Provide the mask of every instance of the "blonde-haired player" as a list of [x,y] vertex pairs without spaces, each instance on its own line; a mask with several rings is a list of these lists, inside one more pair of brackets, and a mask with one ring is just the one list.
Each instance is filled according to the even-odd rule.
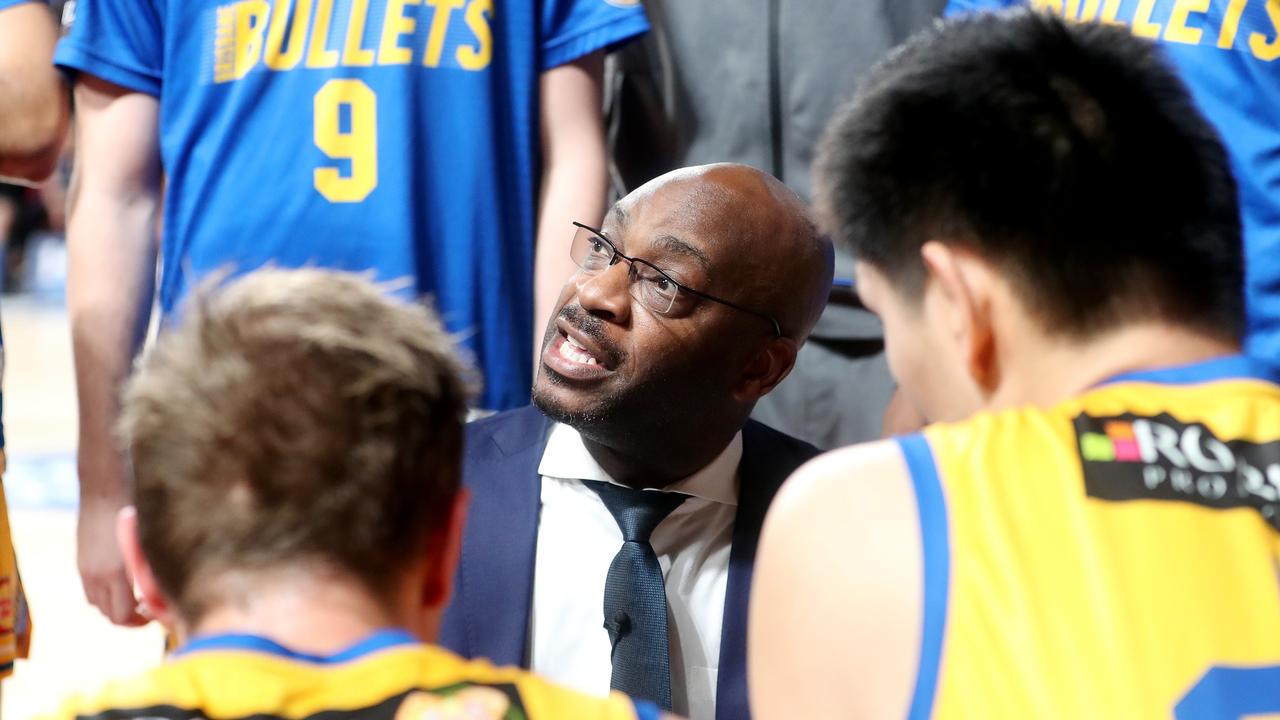
[[268,270],[249,275],[210,297],[198,295],[179,326],[164,335],[128,385],[121,428],[133,465],[132,506],[122,512],[117,536],[150,613],[186,639],[165,664],[142,677],[113,684],[94,698],[70,701],[60,718],[306,717],[416,718],[657,718],[657,709],[617,695],[593,699],[544,683],[523,672],[467,661],[432,646],[454,574],[466,497],[459,487],[459,465],[467,392],[448,336],[428,309],[386,299],[375,286],[356,276],[317,270]]

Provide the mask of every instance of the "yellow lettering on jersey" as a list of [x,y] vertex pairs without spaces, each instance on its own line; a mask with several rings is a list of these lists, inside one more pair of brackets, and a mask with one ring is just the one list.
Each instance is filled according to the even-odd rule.
[[426,4],[435,8],[425,55],[423,61],[424,65],[430,67],[438,67],[439,65],[452,13],[456,9],[462,8],[467,0],[426,0]]
[[[263,54],[264,63],[273,70],[290,70],[297,66],[302,59],[311,11],[312,0],[297,0],[296,4],[288,0],[275,0],[274,8]],[[286,28],[290,28],[287,50],[283,48]],[[293,4],[293,13],[289,11]]]
[[1280,57],[1280,0],[1268,0],[1265,8],[1275,33],[1269,41],[1262,32],[1255,32],[1251,34],[1249,41],[1250,50],[1257,59],[1268,62],[1273,61]]
[[311,68],[329,68],[336,67],[339,61],[339,55],[338,50],[327,47],[334,11],[334,0],[317,0],[316,11],[307,56],[306,67]]
[[456,60],[463,69],[474,71],[481,70],[489,66],[492,58],[493,43],[490,22],[493,12],[492,0],[472,0],[467,8],[465,17],[468,27],[476,37],[477,45],[460,45],[455,54]]
[[216,14],[214,77],[215,83],[229,82],[244,77],[258,62],[261,56],[263,36],[270,7],[265,0],[247,0],[218,8]]
[[1151,16],[1157,0],[1141,0],[1133,20],[1132,33],[1137,36],[1152,39],[1160,37],[1161,27],[1158,23],[1151,23]]
[[1102,10],[1100,20],[1102,23],[1121,26],[1126,25],[1124,21],[1118,19],[1117,16],[1122,0],[1106,0]]
[[1101,0],[1085,0],[1084,7],[1079,17],[1080,21],[1085,22],[1093,21],[1097,16]]
[[1167,41],[1196,45],[1200,43],[1203,33],[1201,29],[1187,26],[1187,21],[1191,12],[1202,15],[1208,11],[1210,4],[1210,0],[1176,0],[1163,37]]
[[352,0],[342,59],[343,67],[368,67],[374,65],[375,57],[373,50],[364,48],[362,44],[367,21],[369,0]]
[[[350,161],[350,174],[344,177],[337,167],[320,167],[313,170],[314,187],[331,203],[362,202],[378,185],[377,141],[377,99],[375,93],[362,81],[355,79],[331,79],[324,84],[313,99],[314,125],[314,140],[317,147],[332,159]],[[349,129],[344,132],[340,120],[343,105],[348,109]]]
[[1033,9],[1052,12],[1061,16],[1064,11],[1064,5],[1063,0],[1031,0],[1030,5]]
[[1218,37],[1217,46],[1222,49],[1233,49],[1239,28],[1239,24],[1248,0],[1230,0],[1225,12]]
[[236,6],[224,6],[216,9],[216,21],[214,45],[214,83],[222,83],[234,79],[236,52]]
[[412,61],[412,50],[399,46],[399,37],[413,32],[416,25],[416,19],[404,15],[405,5],[419,5],[421,0],[388,0],[384,20],[378,57],[378,65],[403,65]]

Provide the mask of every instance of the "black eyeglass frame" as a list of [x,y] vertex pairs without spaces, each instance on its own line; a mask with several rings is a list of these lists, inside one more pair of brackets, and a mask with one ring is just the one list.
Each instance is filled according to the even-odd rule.
[[779,322],[771,315],[745,306],[689,287],[677,281],[664,271],[644,259],[628,256],[619,251],[610,239],[601,230],[573,220],[573,225],[591,233],[608,245],[613,255],[609,262],[610,267],[617,263],[619,259],[625,260],[630,264],[640,263],[653,270],[670,282],[680,290],[701,298],[712,301],[755,316],[767,321],[772,325],[778,338],[787,337],[782,333]]

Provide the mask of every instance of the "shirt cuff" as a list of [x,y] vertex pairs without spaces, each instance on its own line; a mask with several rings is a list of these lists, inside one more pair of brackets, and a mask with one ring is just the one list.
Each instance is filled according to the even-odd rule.
[[153,71],[106,57],[67,39],[63,39],[58,45],[52,61],[55,65],[73,74],[84,73],[137,92],[159,97],[162,85],[160,76]]
[[567,37],[557,38],[543,45],[540,70],[545,71],[566,64],[603,48],[610,48],[649,31],[650,25],[643,13],[635,13],[627,16]]

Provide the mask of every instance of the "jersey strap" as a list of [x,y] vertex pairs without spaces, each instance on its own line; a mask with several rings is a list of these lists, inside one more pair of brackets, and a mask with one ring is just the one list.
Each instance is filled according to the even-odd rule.
[[947,612],[950,566],[949,557],[947,509],[933,454],[925,437],[919,433],[897,439],[910,473],[917,502],[923,551],[924,577],[924,592],[922,645],[916,684],[908,718],[912,720],[926,720],[931,716],[938,678]]

